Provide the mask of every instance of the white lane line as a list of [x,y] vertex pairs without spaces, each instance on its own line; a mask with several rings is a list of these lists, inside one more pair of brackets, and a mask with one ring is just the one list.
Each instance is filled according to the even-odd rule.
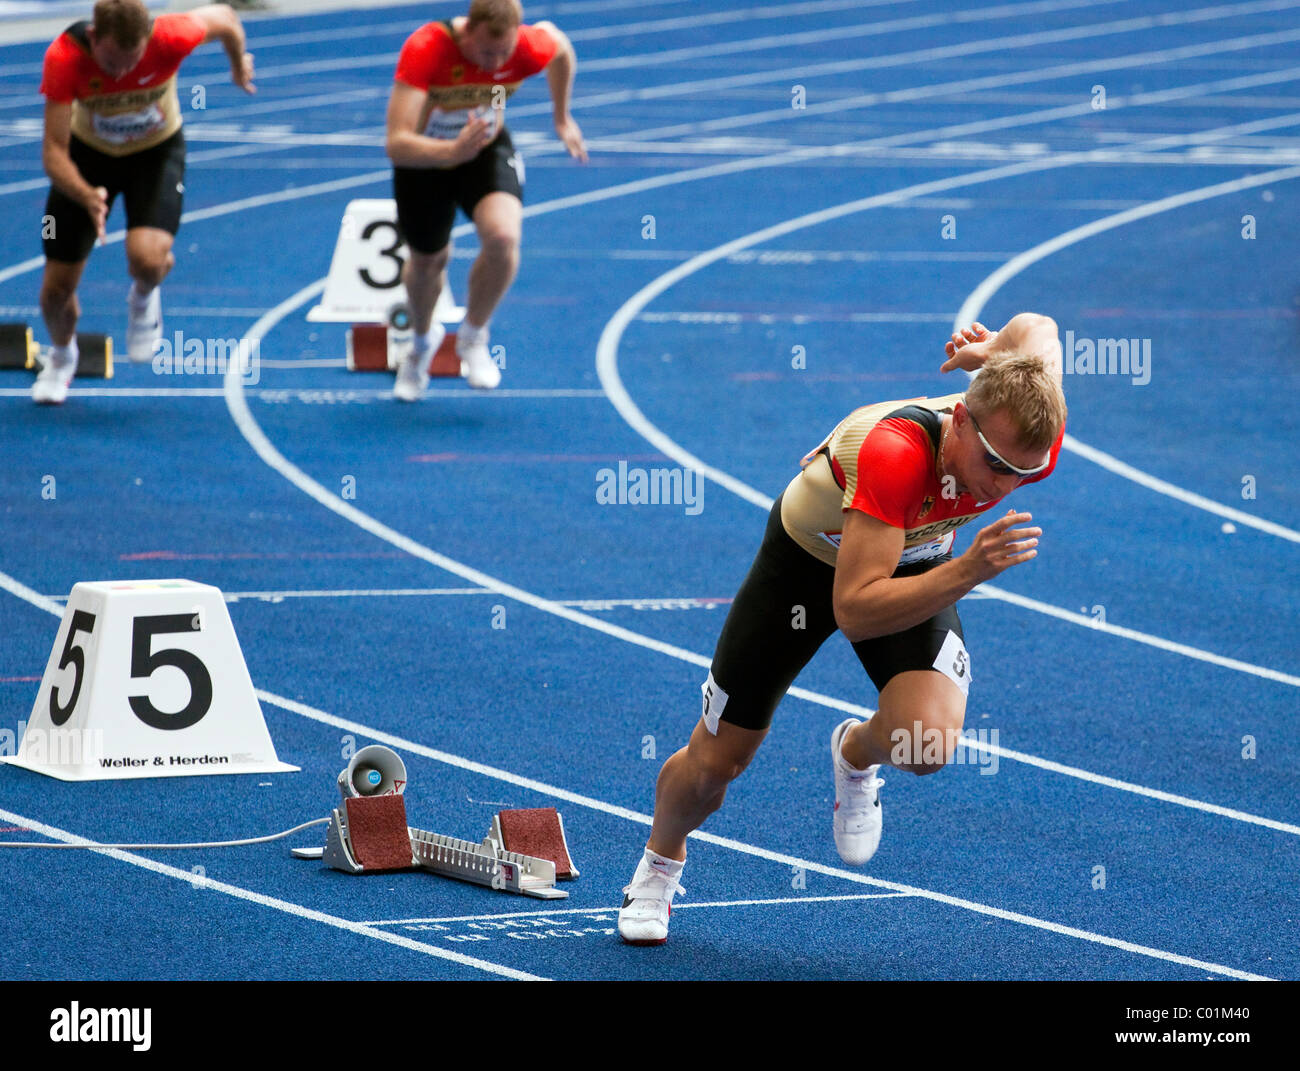
[[[262,459],[322,505],[393,545],[456,575],[557,616],[705,668],[711,660],[627,630],[619,629],[503,582],[446,557],[394,531],[326,490],[282,456],[251,417],[238,377],[227,374],[227,403],[239,429]],[[250,337],[262,338],[281,320],[324,289],[324,278],[293,294],[251,328]],[[1300,834],[1300,828],[1242,812],[1231,811],[1200,801],[1181,797],[1168,801],[1242,821]],[[788,691],[791,696],[866,718],[875,713],[869,708],[796,687]],[[1148,796],[1153,791],[1093,775],[1082,779]],[[742,491],[742,497],[757,496],[758,504],[770,509],[771,500],[739,481],[733,481]],[[1160,141],[1177,141],[1218,135],[1222,130],[1213,131]],[[1027,762],[1021,755],[983,745],[983,749]],[[534,212],[556,210],[557,201],[531,206]],[[1068,768],[1041,759],[1042,768],[1060,772]],[[665,451],[670,456],[690,456],[664,437],[676,454]],[[997,595],[997,590],[986,586],[982,594]],[[688,463],[697,468],[704,463],[692,458]],[[617,379],[616,342],[613,376]],[[635,298],[619,311],[627,313]],[[602,191],[593,191],[588,197],[598,198]],[[573,198],[562,198],[558,201],[572,204]],[[725,479],[732,480],[726,473],[719,473]]]
[[997,600],[1073,623],[1088,628],[1190,658],[1291,686],[1300,688],[1300,677],[1210,652],[1156,636],[1149,633],[1127,628],[1071,611],[986,584],[976,589]]
[[[481,578],[486,576],[439,555],[432,558],[426,557],[435,553],[409,540],[338,499],[293,466],[274,449],[248,413],[242,389],[242,382],[231,383],[228,377],[227,390],[238,397],[238,402],[261,444],[250,442],[268,464],[277,467],[277,463],[286,467],[307,483],[298,485],[327,507],[389,542],[395,541],[387,533],[402,541],[393,544],[442,568],[448,568],[441,563],[449,563],[456,566],[447,570],[477,583],[483,583]],[[592,627],[632,642],[700,666],[707,666],[710,661],[702,656],[681,650],[626,630],[615,630],[596,619],[572,612],[556,604],[489,578],[491,582],[485,585],[505,595],[588,627]],[[297,293],[266,314],[252,330],[259,339],[277,323],[295,309],[322,291],[325,283],[325,279],[320,279]],[[806,700],[863,717],[870,717],[874,712],[869,708],[795,687],[788,692],[793,697]],[[558,199],[525,208],[525,213],[538,214],[583,203],[584,197],[592,201],[602,199],[611,194],[610,190],[597,190],[585,195]],[[1228,816],[1268,825],[1271,820],[1236,812]],[[1214,805],[1206,804],[1193,800],[1179,800],[1183,805],[1213,812]],[[463,233],[468,227],[463,224],[456,233]],[[358,521],[350,514],[355,514],[365,520]],[[526,598],[519,599],[515,592],[522,594]],[[614,190],[626,188],[615,186]],[[1210,136],[1219,132],[1211,131]],[[1049,760],[1041,760],[1045,765]]]
[[[1267,980],[1262,976],[1204,961],[930,890],[867,876],[860,872],[831,866],[698,830],[688,835],[692,839],[779,864],[935,902],[1116,949],[1213,973],[1242,979]],[[257,693],[260,700],[329,726],[353,733],[433,760],[648,827],[653,821],[649,815],[428,747],[259,689]]]
[[[391,179],[392,170],[387,169],[350,177],[318,183],[303,187],[254,196],[186,212],[182,216],[182,222],[187,223],[237,213],[253,208],[292,201],[357,187]],[[0,283],[43,266],[45,259],[43,254],[0,270]],[[115,244],[124,241],[126,230],[111,231],[100,245]]]
[[[601,620],[505,582],[441,554],[382,523],[332,493],[286,459],[268,439],[250,412],[237,367],[228,367],[225,384],[227,406],[240,433],[267,465],[322,505],[366,531],[417,558],[479,586],[486,587],[516,601],[633,644],[707,669],[712,660],[684,649]],[[324,290],[323,278],[305,287],[268,312],[248,333],[249,339],[261,340],[274,324]],[[795,687],[790,694],[855,714],[871,716],[868,708]]]
[[[297,401],[309,404],[345,404],[349,402],[389,401],[392,397],[392,389],[268,388],[249,390],[251,395],[272,403]],[[524,398],[539,398],[543,399],[604,398],[604,391],[597,389],[497,389],[490,392],[475,391],[471,389],[431,389],[426,392],[426,397],[482,400]],[[69,393],[71,397],[180,398],[225,398],[223,388],[171,388],[81,387],[74,386]],[[30,399],[30,388],[0,388],[0,397]],[[295,366],[301,362],[286,362],[286,366]]]
[[[950,10],[936,13],[797,32],[786,32],[734,41],[663,50],[646,57],[626,56],[580,60],[579,69],[590,72],[630,69],[642,70],[650,64],[682,64],[697,59],[774,50],[795,50],[823,43],[856,40],[860,38],[1007,19],[1025,19],[1040,15],[1111,4],[1127,0],[1033,0],[1033,2]],[[1145,28],[1138,24],[1146,20],[1124,20],[1132,29]],[[954,28],[953,35],[958,36],[963,32]],[[1093,23],[1083,28],[1090,30]]]
[[[1129,782],[971,738],[963,738],[962,746],[1091,783],[1293,835],[1300,835],[1300,826]],[[1005,592],[1005,600],[1088,627],[1093,627],[1193,657],[1203,653],[1144,634],[1097,622],[1090,618]],[[57,615],[63,614],[59,602],[67,598],[40,595],[5,574],[0,572],[0,587]],[[272,598],[276,596],[373,594],[382,595],[409,593],[408,592],[308,592],[226,593],[227,602],[243,597]],[[491,589],[429,589],[432,594],[481,594]],[[658,600],[607,600],[626,604]],[[565,603],[590,607],[592,600]],[[1281,682],[1300,686],[1300,679],[1290,678]],[[662,601],[673,603],[684,601],[671,599]]]
[[[877,56],[870,59],[812,65],[785,71],[773,77],[772,72],[683,82],[641,90],[606,93],[574,101],[574,109],[596,107],[628,101],[703,92],[710,93],[726,88],[889,66],[896,66],[1013,48],[1180,25],[1253,14],[1284,10],[1297,6],[1298,0],[1260,0],[1260,2],[1206,7],[1179,14],[1120,20],[1066,29],[979,40],[953,46],[908,51],[891,56]],[[308,73],[393,64],[397,54],[393,53],[284,65],[259,71],[260,79]],[[43,98],[35,96],[0,103],[0,110],[38,106]],[[637,57],[623,57],[613,62],[625,64],[634,60],[640,65],[653,61],[662,53],[650,52]],[[720,51],[705,54],[735,54],[741,41],[710,47]],[[760,49],[773,47],[768,38],[755,39]],[[599,70],[599,61],[590,61],[582,66],[587,70]],[[531,114],[531,110],[515,109],[514,114]],[[971,19],[980,19],[979,11],[970,14]],[[542,109],[539,104],[528,109]]]
[[[1221,40],[1203,45],[1156,50],[995,75],[841,97],[807,104],[798,112],[788,106],[767,111],[671,125],[637,133],[638,138],[695,135],[827,114],[836,119],[844,113],[880,105],[956,97],[967,100],[972,94],[991,88],[1068,78],[1080,74],[1095,74],[1173,62],[1193,56],[1236,51],[1277,43],[1271,34]],[[1253,75],[1234,77],[1123,96],[1116,94],[1107,98],[1107,110],[1144,105],[1157,105],[1196,99],[1295,80],[1297,67],[1289,67]],[[1095,112],[1091,100],[1080,102],[1076,100],[1035,111],[969,122],[952,128],[955,134],[978,133]],[[911,133],[880,140],[885,144],[901,144],[917,140]],[[1131,140],[1139,135],[1116,131],[1115,139]],[[1285,33],[1286,42],[1297,40],[1297,31]]]
[[[618,914],[619,905],[606,908],[577,908],[469,915],[449,917],[395,919],[364,921],[363,925],[373,926],[424,925],[579,915],[601,916]],[[882,893],[739,900],[717,902],[673,903],[673,911],[691,908],[698,909],[814,903],[832,903],[910,897],[910,893]]]
[[[1161,213],[1260,186],[1287,181],[1300,176],[1300,167],[1278,170],[1203,187],[1163,198],[1075,227],[1017,255],[985,278],[965,300],[954,319],[954,330],[977,319],[989,300],[1012,278],[1030,266],[1067,247],[1094,236]],[[1212,500],[1151,475],[1067,434],[1063,444],[1065,448],[1124,478],[1181,502],[1292,542],[1300,543],[1300,532]]]
[[[542,977],[422,942],[362,923],[354,922],[294,903],[207,877],[197,879],[195,874],[140,855],[115,849],[97,849],[96,853],[191,885],[200,884],[203,890],[216,892],[296,917],[440,959],[453,962],[495,975],[516,980],[549,980]],[[89,844],[93,842],[70,832],[0,808],[0,819],[15,825],[19,825],[57,841],[65,843]]]
[[[982,54],[992,51],[1130,32],[1139,29],[1160,28],[1255,13],[1255,5],[1231,5],[1202,8],[1180,14],[1089,25],[1066,30],[984,39],[959,45],[872,56],[865,59],[826,62],[741,75],[718,77],[685,82],[679,81],[644,89],[612,91],[585,97],[574,105],[586,109],[628,102],[697,94],[712,97],[725,90],[770,83],[794,84],[806,79]],[[1246,48],[1294,40],[1294,30],[1277,33],[1260,34],[1227,42],[1217,41],[1169,51],[1186,58],[1215,54],[1226,44],[1233,48]],[[549,105],[529,105],[513,110],[513,115],[549,112]],[[1280,10],[1297,6],[1296,0],[1281,0],[1280,6],[1268,5],[1269,10]]]

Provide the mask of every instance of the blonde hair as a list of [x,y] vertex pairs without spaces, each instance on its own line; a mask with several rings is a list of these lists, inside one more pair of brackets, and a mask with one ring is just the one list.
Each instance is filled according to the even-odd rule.
[[1021,444],[1027,450],[1047,450],[1055,441],[1066,419],[1067,409],[1063,392],[1054,375],[1039,356],[1020,353],[994,355],[988,359],[966,390],[966,404],[979,418],[1000,410],[1008,414],[1016,427]]
[[93,28],[97,39],[110,39],[120,48],[133,49],[150,35],[152,21],[149,12],[142,0],[98,0],[93,9]]
[[471,0],[467,21],[467,29],[472,30],[479,25],[485,25],[491,37],[501,37],[521,25],[523,18],[522,7],[518,0]]

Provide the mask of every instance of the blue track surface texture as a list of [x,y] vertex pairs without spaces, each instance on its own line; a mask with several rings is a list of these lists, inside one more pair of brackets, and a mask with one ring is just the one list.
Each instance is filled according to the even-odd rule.
[[[259,381],[170,375],[121,360],[111,381],[80,379],[61,409],[30,404],[30,372],[0,372],[0,744],[11,752],[55,640],[60,603],[79,580],[185,577],[223,590],[278,755],[301,773],[68,783],[0,765],[0,842],[71,836],[106,842],[207,841],[263,835],[327,814],[348,749],[379,740],[403,754],[412,824],[478,840],[501,807],[559,807],[581,877],[553,904],[417,873],[352,877],[289,856],[290,845],[320,843],[320,827],[270,845],[174,852],[0,851],[5,978],[550,979],[1172,979],[1300,976],[1297,942],[1300,487],[1290,444],[1300,436],[1296,249],[1300,244],[1300,0],[1193,5],[1172,0],[912,0],[767,4],[585,1],[529,6],[570,33],[580,58],[574,110],[592,151],[585,167],[558,151],[542,78],[512,99],[511,125],[528,165],[523,270],[492,324],[506,358],[502,388],[488,394],[442,379],[418,406],[393,402],[390,377],[344,370],[344,326],[307,322],[348,201],[390,195],[382,118],[398,49],[420,20],[458,13],[453,3],[249,20],[260,92],[248,99],[230,85],[219,48],[206,46],[181,68],[181,100],[205,86],[207,110],[188,113],[187,213],[163,296],[169,334],[261,340]],[[614,935],[616,909],[646,837],[657,770],[697,721],[703,666],[762,533],[764,500],[781,492],[803,454],[856,404],[959,390],[966,380],[937,371],[958,316],[997,325],[1024,308],[1051,314],[1072,339],[1145,339],[1150,363],[1125,375],[1067,374],[1070,440],[1052,479],[1012,496],[1045,529],[1040,555],[961,602],[974,679],[966,726],[996,746],[928,779],[888,774],[883,847],[862,871],[841,864],[830,837],[829,734],[848,704],[872,709],[877,697],[841,636],[830,641],[780,708],[771,737],[692,846],[667,946],[630,949]],[[39,322],[41,44],[0,46],[0,319]],[[601,505],[599,471],[708,465],[698,505]],[[83,328],[123,336],[126,281],[120,240],[94,252],[82,285]],[[458,237],[451,286],[463,301],[473,233]]]

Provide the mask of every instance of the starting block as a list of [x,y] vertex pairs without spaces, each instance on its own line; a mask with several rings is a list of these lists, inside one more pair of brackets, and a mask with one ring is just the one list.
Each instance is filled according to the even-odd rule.
[[25,323],[0,323],[0,369],[29,369],[34,366],[39,350],[33,338],[31,328]]
[[[21,369],[34,370],[43,363],[44,350],[34,340],[30,326],[25,323],[0,323],[0,369]],[[78,332],[76,336],[79,355],[76,377],[81,378],[113,378],[113,348],[111,335]]]
[[567,898],[568,893],[555,887],[556,881],[576,878],[561,820],[555,808],[499,811],[482,843],[434,833],[409,826],[402,794],[407,783],[404,762],[388,748],[373,744],[357,753],[337,778],[343,806],[332,811],[323,849],[294,849],[298,858],[319,858],[332,868],[352,874],[418,869],[504,891],[545,899]]
[[[348,371],[396,371],[411,335],[384,324],[354,324],[347,332],[346,364]],[[455,350],[456,335],[448,334],[432,357],[428,372],[433,377],[460,377],[460,359]]]

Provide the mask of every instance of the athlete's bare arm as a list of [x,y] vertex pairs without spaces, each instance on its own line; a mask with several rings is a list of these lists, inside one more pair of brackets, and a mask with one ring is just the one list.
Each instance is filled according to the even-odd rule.
[[1031,514],[1010,512],[979,532],[969,549],[959,557],[913,577],[892,578],[905,545],[903,531],[859,510],[844,510],[844,524],[835,570],[832,605],[838,627],[852,643],[891,634],[916,626],[958,601],[979,584],[993,578],[1008,567],[1031,559],[1037,552],[1033,548],[1041,529],[1011,527],[1031,520]]
[[395,166],[417,168],[445,168],[458,166],[471,160],[491,142],[496,132],[494,123],[486,118],[472,114],[455,139],[442,139],[429,137],[419,132],[419,123],[426,99],[425,91],[401,82],[395,82],[390,97],[387,114],[386,151]]
[[107,190],[103,187],[93,187],[84,179],[69,153],[71,126],[72,104],[47,100],[45,105],[42,156],[44,169],[55,187],[85,208],[95,224],[99,238],[104,237],[107,214]]
[[221,42],[230,61],[232,82],[247,93],[255,93],[253,55],[244,51],[245,35],[241,22],[233,9],[227,4],[213,4],[194,9],[191,13],[208,28],[204,43],[216,40]]
[[587,157],[585,145],[580,129],[570,113],[570,104],[576,69],[576,55],[569,39],[550,21],[537,22],[537,27],[550,35],[556,41],[557,51],[546,68],[548,85],[553,105],[553,118],[555,130],[571,157],[586,163]]
[[1056,322],[1048,316],[1026,312],[1014,316],[1000,331],[991,332],[978,321],[954,334],[944,348],[948,358],[940,368],[944,372],[960,369],[977,371],[991,355],[1001,352],[1017,352],[1041,356],[1048,369],[1054,373],[1059,385],[1062,381],[1062,354]]

